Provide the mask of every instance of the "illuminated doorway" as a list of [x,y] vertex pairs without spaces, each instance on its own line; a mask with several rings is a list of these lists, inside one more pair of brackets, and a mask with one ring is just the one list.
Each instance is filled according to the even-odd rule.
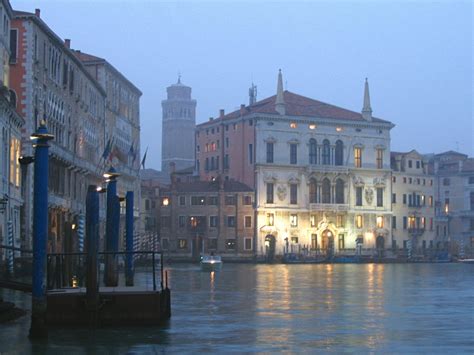
[[266,261],[269,262],[273,262],[275,254],[276,238],[272,235],[270,234],[265,237],[265,251]]
[[326,256],[331,257],[334,255],[334,236],[332,232],[330,230],[326,229],[322,234],[321,241],[321,250]]

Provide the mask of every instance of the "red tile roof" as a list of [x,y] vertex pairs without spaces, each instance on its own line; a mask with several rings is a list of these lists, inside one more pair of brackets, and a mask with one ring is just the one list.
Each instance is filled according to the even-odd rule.
[[[348,110],[343,108],[306,97],[288,91],[284,91],[284,99],[286,112],[286,116],[297,116],[322,118],[355,121],[365,121],[361,113]],[[279,114],[275,109],[276,94],[244,108],[243,115],[240,109],[230,113],[220,118],[200,124],[199,126],[214,123],[219,120],[227,120],[255,113],[270,114]],[[377,118],[373,118],[373,122],[386,123],[390,122]]]

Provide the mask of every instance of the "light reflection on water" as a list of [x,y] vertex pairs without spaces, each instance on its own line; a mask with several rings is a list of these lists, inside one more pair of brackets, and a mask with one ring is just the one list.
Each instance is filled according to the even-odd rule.
[[[100,353],[229,352],[272,351],[305,352],[319,351],[336,352],[394,352],[399,353],[474,352],[474,269],[472,265],[450,264],[430,264],[384,265],[380,264],[342,265],[267,265],[225,264],[220,272],[201,272],[198,265],[173,265],[169,271],[169,281],[172,291],[172,320],[164,327],[101,329],[95,331],[84,329],[51,329],[48,343],[31,343],[27,338],[29,318],[25,317],[11,323],[0,325],[0,353]],[[14,300],[19,307],[29,308],[30,296],[12,291],[0,291],[6,300]],[[137,274],[136,284],[148,282],[144,275]]]

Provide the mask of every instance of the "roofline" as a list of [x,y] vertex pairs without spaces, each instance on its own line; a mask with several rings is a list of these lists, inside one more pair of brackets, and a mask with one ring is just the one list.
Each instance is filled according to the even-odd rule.
[[[142,91],[136,86],[128,79],[117,69],[109,62],[105,59],[104,58],[96,57],[98,59],[92,60],[85,60],[79,59],[83,64],[84,66],[91,65],[104,64],[108,66],[110,68],[124,81],[130,86],[131,86],[133,90],[141,96],[143,95]],[[74,52],[82,53],[87,55],[91,55],[89,53],[83,52],[79,50],[75,50],[73,49]]]
[[2,2],[4,5],[11,19],[12,17],[13,19],[13,13],[14,11],[11,5],[9,0],[2,0]]
[[64,43],[64,40],[59,37],[43,20],[32,13],[22,11],[18,11],[14,10],[12,19],[28,19],[34,22],[45,32],[53,39],[58,43],[64,52],[68,54],[71,58],[83,71],[88,79],[90,79],[94,85],[105,98],[107,96],[106,91],[102,87],[96,80],[88,71],[85,67],[83,63],[77,58],[71,49],[66,47]]

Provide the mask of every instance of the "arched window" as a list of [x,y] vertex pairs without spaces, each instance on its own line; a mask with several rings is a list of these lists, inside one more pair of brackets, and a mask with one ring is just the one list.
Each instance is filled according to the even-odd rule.
[[16,94],[13,90],[9,90],[10,96],[10,102],[13,107],[16,108],[17,102],[17,98]]
[[314,179],[310,179],[309,192],[309,197],[310,203],[317,203],[317,187],[316,180]]
[[322,160],[323,160],[322,164],[325,165],[329,165],[330,163],[330,145],[329,140],[325,139],[323,142]]
[[309,163],[312,164],[316,164],[317,160],[317,149],[316,140],[313,138],[312,137],[309,141]]
[[322,203],[327,204],[327,203],[331,203],[331,194],[330,192],[331,186],[330,182],[328,178],[325,178],[322,183]]
[[338,204],[343,204],[344,202],[344,181],[341,179],[337,179],[336,184],[335,198],[336,200],[335,202]]
[[341,140],[337,140],[339,141],[336,141],[335,152],[335,165],[338,166],[342,166],[343,164],[343,143]]

